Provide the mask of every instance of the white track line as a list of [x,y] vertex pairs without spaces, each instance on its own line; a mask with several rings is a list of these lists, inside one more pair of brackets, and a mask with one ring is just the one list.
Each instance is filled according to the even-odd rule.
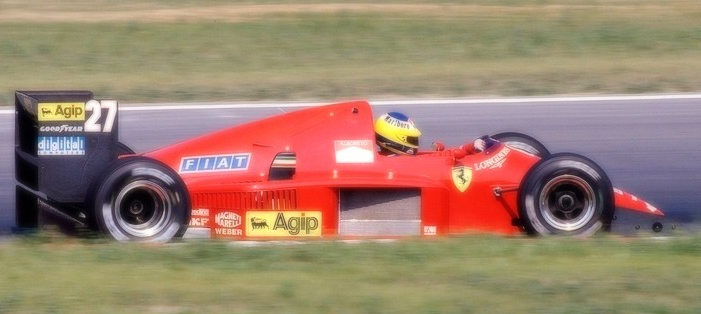
[[[468,105],[491,104],[512,104],[535,103],[551,103],[620,101],[680,100],[701,99],[701,94],[661,94],[659,95],[624,95],[572,97],[534,97],[512,98],[493,98],[449,99],[385,100],[370,100],[371,105],[376,106],[417,105]],[[297,102],[279,102],[277,103],[188,103],[168,105],[138,104],[129,104],[121,107],[120,110],[125,111],[170,110],[218,109],[276,108],[307,107],[326,105],[334,102],[313,102],[309,103]]]
[[[643,101],[666,100],[688,100],[701,99],[701,94],[653,94],[649,95],[605,95],[601,96],[535,97],[494,98],[444,99],[429,99],[385,100],[369,101],[373,106],[422,105],[468,105],[491,104],[513,104],[536,103],[561,103],[615,101]],[[220,102],[203,102],[201,103],[161,104],[135,103],[126,103],[120,104],[120,111],[154,111],[177,110],[228,109],[275,108],[286,108],[319,106],[329,104],[334,102],[269,102],[236,103]],[[0,109],[0,115],[9,114],[14,114],[14,109]]]

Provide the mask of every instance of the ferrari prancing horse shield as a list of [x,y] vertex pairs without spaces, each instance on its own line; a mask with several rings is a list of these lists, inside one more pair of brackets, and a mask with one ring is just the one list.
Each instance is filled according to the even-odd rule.
[[456,187],[460,192],[464,192],[469,187],[473,174],[472,169],[468,167],[462,166],[452,167],[452,178],[454,183]]

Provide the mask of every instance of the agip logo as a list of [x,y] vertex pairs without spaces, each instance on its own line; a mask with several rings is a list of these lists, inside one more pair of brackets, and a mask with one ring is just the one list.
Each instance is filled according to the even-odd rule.
[[38,121],[85,121],[85,104],[78,102],[73,102],[69,103],[38,103]]
[[250,211],[246,213],[246,235],[250,237],[274,237],[307,236],[321,236],[321,227],[322,219],[321,212],[315,211]]

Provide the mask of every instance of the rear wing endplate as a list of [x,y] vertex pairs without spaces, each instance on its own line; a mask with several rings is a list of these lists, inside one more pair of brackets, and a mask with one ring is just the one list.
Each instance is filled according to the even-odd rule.
[[118,136],[118,103],[113,100],[95,100],[91,91],[15,91],[16,120],[15,125],[15,176],[17,184],[16,207],[16,219],[19,228],[34,228],[38,226],[37,199],[43,199],[51,203],[64,204],[77,204],[85,202],[87,192],[94,179],[106,165],[117,158]]

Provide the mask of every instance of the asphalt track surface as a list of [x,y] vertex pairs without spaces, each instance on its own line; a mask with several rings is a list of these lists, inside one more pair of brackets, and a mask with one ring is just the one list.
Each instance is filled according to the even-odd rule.
[[[552,152],[572,152],[582,154],[594,160],[606,171],[615,186],[643,198],[664,211],[668,221],[678,225],[680,230],[701,231],[701,95],[660,95],[547,98],[511,98],[455,100],[372,101],[375,117],[386,111],[400,111],[412,117],[422,132],[422,148],[429,148],[432,141],[439,140],[450,146],[466,143],[481,135],[507,131],[515,131],[528,134],[540,140]],[[120,140],[139,152],[151,150],[215,130],[276,114],[303,108],[304,103],[212,103],[192,104],[121,104],[119,116]],[[10,234],[14,225],[14,119],[13,108],[0,109],[0,144],[3,148],[0,154],[0,234]]]

